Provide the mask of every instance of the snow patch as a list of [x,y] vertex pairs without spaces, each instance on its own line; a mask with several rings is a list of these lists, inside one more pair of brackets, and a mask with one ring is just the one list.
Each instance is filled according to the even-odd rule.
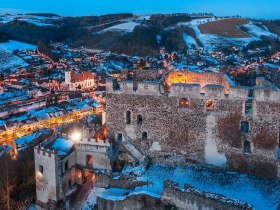
[[11,53],[16,50],[34,50],[38,48],[34,45],[29,44],[25,43],[12,40],[7,41],[9,42],[4,43],[0,43],[0,50],[4,50]]
[[134,22],[126,22],[128,23],[124,23],[113,26],[108,28],[104,30],[103,31],[103,32],[110,31],[117,31],[132,32],[136,26],[140,25],[140,23]]
[[194,45],[196,49],[197,48],[199,47],[195,39],[184,32],[183,33],[183,37],[186,44],[189,49],[191,49]]
[[[277,35],[270,32],[269,31],[262,28],[256,25],[251,21],[247,24],[241,26],[243,26],[249,31],[246,31],[246,32],[255,37],[256,37],[260,38],[261,36],[265,36],[277,38],[278,37]],[[261,24],[260,22],[259,24]]]
[[219,153],[217,147],[214,136],[213,131],[215,123],[215,117],[212,115],[208,115],[206,121],[207,127],[206,129],[207,133],[205,149],[205,159],[206,163],[218,166],[223,166],[227,161],[224,153]]
[[161,147],[159,143],[160,142],[153,142],[152,146],[150,147],[150,151],[161,151]]

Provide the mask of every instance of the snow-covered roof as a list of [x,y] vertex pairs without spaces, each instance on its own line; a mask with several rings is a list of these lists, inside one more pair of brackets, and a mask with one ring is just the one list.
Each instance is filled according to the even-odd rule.
[[50,145],[50,150],[56,150],[58,153],[58,155],[63,156],[68,154],[71,150],[74,144],[74,142],[60,137],[56,139],[55,139],[51,146]]

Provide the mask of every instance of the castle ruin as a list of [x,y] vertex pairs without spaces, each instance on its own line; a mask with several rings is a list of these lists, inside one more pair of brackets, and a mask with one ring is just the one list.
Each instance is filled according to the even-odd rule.
[[[256,87],[236,87],[225,74],[181,72],[171,72],[165,76],[163,80],[149,80],[151,73],[147,77],[139,72],[140,79],[118,81],[112,78],[107,78],[106,113],[106,120],[107,134],[109,139],[116,142],[121,142],[128,138],[131,144],[154,162],[177,164],[183,165],[189,162],[194,162],[213,165],[229,170],[271,178],[280,178],[279,142],[280,138],[280,91]],[[152,77],[157,79],[158,75],[155,70]]]

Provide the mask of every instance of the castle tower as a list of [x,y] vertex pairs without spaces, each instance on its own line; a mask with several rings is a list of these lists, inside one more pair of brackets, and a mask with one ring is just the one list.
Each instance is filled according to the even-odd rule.
[[41,209],[45,209],[53,203],[57,202],[60,198],[59,193],[60,195],[59,182],[59,158],[56,152],[54,151],[46,150],[42,148],[38,147],[36,147],[34,151],[35,165],[36,186],[37,204],[38,207],[41,207]]

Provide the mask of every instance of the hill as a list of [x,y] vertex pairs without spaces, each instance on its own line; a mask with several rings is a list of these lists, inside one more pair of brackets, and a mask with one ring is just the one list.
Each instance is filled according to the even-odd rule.
[[240,25],[248,24],[248,20],[237,18],[233,18],[231,19],[225,19],[207,23],[203,24],[198,27],[201,32],[201,33],[205,33],[217,35],[229,38],[248,38],[251,36],[239,29],[238,28],[239,24]]
[[206,49],[212,49],[233,46],[242,49],[247,46],[256,46],[254,45],[248,45],[253,42],[260,41],[265,37],[266,41],[261,44],[268,47],[270,40],[277,39],[280,33],[280,26],[279,21],[260,21],[238,18],[200,17],[192,17],[187,14],[177,14],[135,15],[128,13],[113,14],[98,16],[70,17],[60,17],[53,14],[4,15],[0,15],[0,40],[6,41],[10,36],[15,40],[33,44],[37,44],[40,41],[46,44],[51,41],[56,42],[63,42],[77,47],[81,46],[131,55],[150,56],[157,56],[160,47],[164,47],[168,52],[177,51],[185,52],[190,48],[204,47]]

